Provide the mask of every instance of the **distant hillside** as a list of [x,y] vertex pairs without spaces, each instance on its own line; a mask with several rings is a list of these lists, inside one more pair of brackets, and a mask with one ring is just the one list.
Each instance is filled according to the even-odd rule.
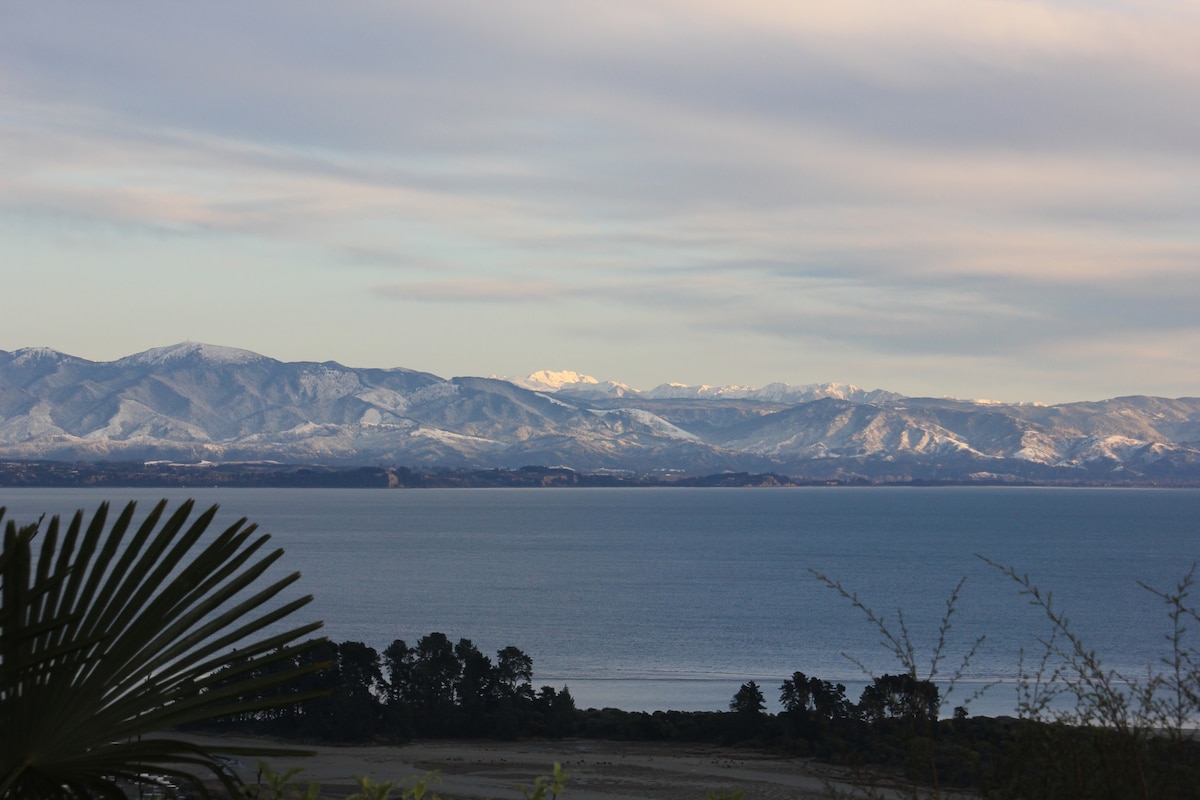
[[93,362],[45,349],[0,351],[0,457],[10,459],[211,462],[271,460],[295,464],[512,468],[528,465],[563,466],[579,471],[709,475],[724,472],[774,473],[809,480],[1026,480],[1052,482],[1173,484],[1200,483],[1200,398],[1171,399],[1139,396],[1052,406],[1016,405],[900,396],[841,384],[773,385],[762,388],[661,386],[646,392],[568,372],[537,374],[515,382],[494,378],[446,378],[406,369],[354,369],[332,362],[281,362],[244,350],[187,343],[151,350],[111,362]]

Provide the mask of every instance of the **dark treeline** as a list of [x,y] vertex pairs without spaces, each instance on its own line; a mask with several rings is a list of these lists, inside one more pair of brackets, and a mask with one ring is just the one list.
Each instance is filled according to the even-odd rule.
[[293,684],[291,691],[312,697],[291,705],[225,718],[218,723],[280,736],[331,742],[395,741],[434,737],[586,737],[637,740],[671,740],[774,743],[789,742],[802,750],[818,749],[840,723],[869,725],[893,721],[929,724],[937,721],[939,698],[936,685],[904,675],[883,675],[866,688],[857,704],[847,699],[844,686],[796,673],[780,686],[781,715],[767,715],[764,693],[753,680],[743,685],[732,700],[729,712],[629,712],[616,709],[577,709],[568,687],[533,686],[533,659],[513,645],[488,656],[465,637],[456,642],[436,631],[411,645],[396,639],[381,652],[359,641],[321,642],[296,656],[294,665],[319,664],[321,668]]
[[163,462],[69,462],[0,460],[0,486],[53,487],[147,487],[180,488],[202,486],[254,488],[414,488],[649,487],[671,486],[690,487],[762,487],[799,485],[791,478],[773,473],[730,472],[703,476],[669,476],[627,473],[585,473],[565,467],[526,466],[517,468],[488,468],[347,466],[245,462],[192,464]]
[[430,633],[411,646],[399,639],[380,652],[360,642],[323,642],[297,656],[298,662],[323,665],[290,690],[317,695],[291,706],[228,717],[205,727],[259,733],[295,740],[337,743],[398,743],[417,738],[586,738],[637,741],[673,741],[749,746],[846,766],[870,768],[932,786],[973,788],[993,797],[1054,797],[1109,796],[1078,793],[1082,782],[1121,783],[1126,776],[1143,788],[1149,774],[1161,797],[1200,797],[1200,741],[1127,737],[1120,730],[1025,719],[969,717],[961,706],[950,719],[939,719],[941,700],[936,684],[905,674],[877,676],[854,702],[846,696],[846,686],[796,672],[777,687],[782,711],[770,715],[763,690],[754,680],[741,685],[726,712],[631,712],[614,708],[578,710],[568,688],[532,687],[533,659],[513,645],[488,656],[465,637],[454,644],[444,633]]
[[[1187,477],[1129,475],[1116,479],[1114,473],[1058,475],[1049,467],[1035,475],[968,476],[970,464],[935,465],[927,475],[917,465],[897,458],[873,466],[848,457],[842,467],[857,463],[857,468],[830,474],[795,471],[788,473],[742,471],[692,475],[635,471],[581,472],[568,467],[531,465],[512,468],[480,468],[429,466],[351,466],[327,464],[291,464],[268,462],[179,463],[164,461],[104,461],[92,462],[0,459],[0,487],[125,487],[354,488],[407,489],[437,488],[664,487],[756,487],[908,485],[913,486],[1124,486],[1197,487],[1200,481]],[[1029,462],[1021,462],[1021,470],[1028,471]]]
[[505,647],[490,658],[465,637],[454,643],[445,634],[435,632],[421,638],[413,647],[398,639],[381,652],[361,642],[321,642],[296,657],[296,665],[317,663],[323,667],[291,685],[290,693],[318,695],[293,705],[224,718],[216,726],[249,729],[280,737],[339,743],[403,740],[438,737],[560,737],[573,734],[578,714],[568,690],[544,686],[535,691],[532,685],[533,659],[514,646]]

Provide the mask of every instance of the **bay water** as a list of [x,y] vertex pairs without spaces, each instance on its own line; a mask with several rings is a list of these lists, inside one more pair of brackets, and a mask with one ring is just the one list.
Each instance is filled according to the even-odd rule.
[[1013,567],[1046,591],[1105,665],[1137,678],[1162,667],[1171,628],[1165,603],[1138,583],[1170,590],[1200,558],[1200,491],[1136,489],[825,487],[782,489],[474,489],[466,490],[198,489],[0,489],[0,503],[17,522],[136,500],[143,515],[157,499],[195,498],[199,508],[220,504],[216,529],[246,516],[287,551],[277,572],[301,570],[300,592],[316,597],[300,618],[324,620],[325,634],[336,641],[357,640],[381,649],[398,637],[411,644],[432,630],[470,639],[486,653],[514,644],[533,658],[536,685],[568,686],[579,706],[631,709],[724,710],[741,683],[755,679],[773,702],[780,682],[796,671],[846,684],[853,701],[869,676],[902,669],[862,612],[817,575],[842,583],[899,635],[902,623],[927,671],[952,590],[964,578],[939,668],[941,678],[953,673],[979,637],[986,636],[948,701],[955,706],[986,685],[996,684],[968,706],[973,714],[1012,713],[1019,665],[1034,666],[1051,631],[1044,614],[1020,595],[1020,587],[980,557]]

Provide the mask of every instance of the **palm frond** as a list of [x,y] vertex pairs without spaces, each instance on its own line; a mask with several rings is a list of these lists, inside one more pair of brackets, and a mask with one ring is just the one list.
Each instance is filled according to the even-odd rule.
[[[219,716],[256,712],[304,699],[285,687],[321,666],[296,657],[320,640],[309,638],[321,625],[316,622],[276,632],[279,623],[312,601],[309,595],[284,602],[279,598],[299,577],[298,572],[272,580],[266,576],[283,551],[263,552],[269,536],[252,537],[256,529],[243,518],[205,543],[204,534],[218,510],[215,505],[189,523],[194,504],[189,499],[166,517],[166,501],[158,503],[135,529],[135,505],[130,502],[110,525],[108,504],[101,504],[85,528],[83,512],[76,513],[63,532],[58,518],[21,527],[8,520],[0,560],[0,800],[71,797],[82,794],[119,798],[118,781],[150,772],[192,784],[201,793],[205,774],[236,791],[236,781],[215,751],[166,736],[164,730]],[[279,754],[278,749],[236,749],[243,756]]]

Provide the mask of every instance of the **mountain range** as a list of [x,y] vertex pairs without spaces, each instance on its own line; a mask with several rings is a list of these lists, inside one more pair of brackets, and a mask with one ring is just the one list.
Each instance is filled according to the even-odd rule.
[[0,353],[0,459],[30,460],[222,462],[267,461],[336,465],[489,467],[564,466],[577,470],[697,475],[728,471],[772,472],[810,480],[907,480],[1178,484],[1200,483],[1200,398],[1129,397],[1054,405],[1010,404],[942,398],[916,398],[835,383],[798,386],[776,383],[761,388],[664,385],[645,391],[571,372],[541,372],[522,378],[443,377],[407,369],[359,369],[332,362],[282,362],[246,350],[184,342],[107,362],[95,362],[39,347]]

